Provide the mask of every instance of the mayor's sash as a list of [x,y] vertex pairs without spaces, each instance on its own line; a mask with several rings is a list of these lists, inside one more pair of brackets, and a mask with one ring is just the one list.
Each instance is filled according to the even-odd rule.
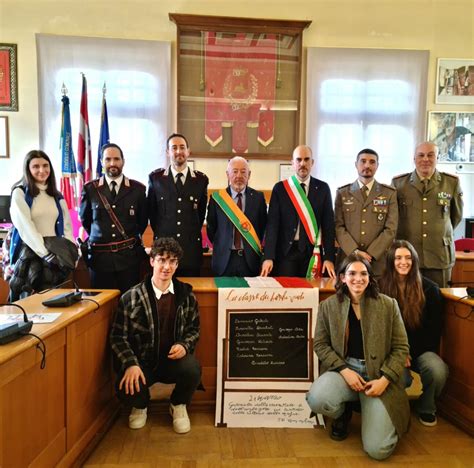
[[238,230],[242,236],[255,252],[260,256],[262,255],[262,250],[261,243],[255,230],[251,222],[243,212],[237,205],[225,189],[222,189],[213,193],[212,197],[232,223]]
[[303,226],[310,242],[314,246],[312,255],[307,270],[306,277],[308,278],[321,276],[321,256],[320,252],[321,236],[321,231],[318,227],[313,209],[306,194],[300,184],[297,178],[293,174],[290,178],[283,181],[284,187],[292,203],[296,210],[302,226]]

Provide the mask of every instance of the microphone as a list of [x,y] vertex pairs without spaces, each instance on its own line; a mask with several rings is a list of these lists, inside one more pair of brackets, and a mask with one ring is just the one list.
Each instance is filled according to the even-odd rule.
[[0,327],[0,345],[8,343],[17,339],[31,331],[33,325],[32,321],[28,320],[28,317],[24,308],[18,304],[15,303],[7,304],[0,304],[0,307],[4,307],[6,306],[19,308],[23,313],[23,317],[24,321],[20,322],[1,324]]
[[49,307],[68,307],[82,300],[82,293],[73,279],[69,279],[51,288],[37,293],[39,294],[43,294],[52,290],[57,289],[67,283],[72,283],[76,291],[60,294],[55,296],[42,302],[42,305]]

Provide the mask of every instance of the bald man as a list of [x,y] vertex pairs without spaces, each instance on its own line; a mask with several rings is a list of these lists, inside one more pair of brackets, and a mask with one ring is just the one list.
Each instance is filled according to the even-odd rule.
[[263,241],[267,219],[267,208],[263,193],[255,190],[247,185],[251,174],[248,162],[240,156],[236,156],[229,161],[226,173],[228,181],[227,189],[215,193],[211,196],[208,207],[207,222],[207,231],[209,238],[213,244],[212,267],[215,276],[257,276],[260,270],[261,262],[261,252],[257,246]]
[[463,205],[462,192],[458,178],[454,175],[437,171],[436,166],[439,148],[432,142],[423,142],[416,147],[414,157],[415,171],[393,177],[392,184],[397,190],[399,213],[399,220],[397,238],[409,241],[418,253],[421,273],[435,282],[441,287],[448,287],[448,283],[455,260],[454,243],[454,230],[462,219]]
[[[261,275],[287,276],[306,277],[311,269],[309,265],[314,252],[314,239],[310,239],[304,226],[308,224],[301,213],[315,214],[317,237],[322,239],[320,249],[323,273],[327,272],[330,277],[335,278],[334,264],[335,250],[335,232],[334,215],[331,194],[328,184],[311,176],[311,169],[314,163],[311,148],[302,144],[294,150],[292,157],[292,164],[295,171],[295,177],[277,183],[273,188],[270,202],[264,252],[264,261],[262,266]],[[311,210],[304,210],[308,205]],[[310,218],[309,224],[313,224]]]

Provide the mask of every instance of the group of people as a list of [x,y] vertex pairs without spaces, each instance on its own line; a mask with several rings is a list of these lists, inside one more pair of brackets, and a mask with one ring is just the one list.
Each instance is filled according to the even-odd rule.
[[[187,166],[190,148],[184,134],[171,134],[166,143],[170,166],[150,173],[148,187],[123,175],[125,157],[120,147],[112,142],[102,147],[103,176],[84,185],[79,215],[89,238],[82,251],[90,270],[92,286],[98,289],[119,289],[123,293],[111,332],[118,396],[133,408],[128,421],[131,429],[145,426],[150,385],[157,381],[176,382],[170,406],[175,432],[184,433],[191,429],[186,407],[200,382],[200,366],[192,354],[199,336],[199,312],[190,286],[177,280],[175,276],[198,276],[202,259],[202,227],[207,214],[207,233],[213,245],[212,269],[216,276],[311,276],[325,274],[336,279],[336,295],[321,303],[313,347],[321,362],[321,374],[308,392],[308,402],[312,410],[332,417],[331,437],[338,441],[346,438],[352,411],[359,401],[362,415],[362,438],[365,450],[374,458],[385,458],[392,453],[400,436],[407,430],[409,418],[408,405],[404,389],[411,379],[410,369],[420,373],[424,392],[418,403],[419,420],[426,425],[436,425],[436,400],[447,378],[447,367],[436,353],[440,340],[442,299],[438,288],[447,286],[455,259],[453,231],[462,218],[462,193],[457,177],[436,170],[437,147],[428,141],[417,146],[414,156],[415,171],[395,177],[391,186],[377,182],[374,177],[380,162],[374,149],[362,149],[356,157],[357,181],[337,189],[334,211],[329,184],[310,176],[314,161],[310,147],[302,145],[293,150],[292,163],[296,175],[274,185],[268,211],[263,193],[248,186],[251,173],[248,162],[238,155],[230,159],[227,168],[228,187],[214,192],[207,201],[208,176]],[[57,187],[50,159],[43,151],[30,151],[25,159],[23,179],[12,190],[11,214],[16,233],[12,238],[11,257],[14,265],[15,299],[22,293],[57,285],[66,266],[78,258],[67,207]],[[141,239],[149,221],[155,238],[149,257],[152,273],[141,282],[141,267],[145,254]],[[39,270],[56,272],[57,277],[37,273],[32,283],[30,267],[21,266],[27,254],[35,257]],[[51,238],[62,239],[62,246],[52,245]]]

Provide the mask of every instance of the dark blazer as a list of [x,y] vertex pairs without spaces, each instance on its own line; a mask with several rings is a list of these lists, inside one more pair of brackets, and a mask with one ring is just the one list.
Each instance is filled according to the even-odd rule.
[[[104,177],[100,177],[97,188],[109,203],[124,229],[128,237],[136,237],[137,241],[134,247],[116,252],[92,252],[91,265],[92,270],[107,272],[122,271],[134,266],[144,258],[144,253],[141,241],[141,237],[148,223],[148,218],[146,198],[146,189],[144,185],[137,181],[125,177],[114,201]],[[124,238],[112,221],[97,192],[92,181],[84,185],[81,198],[80,213],[81,222],[88,234],[91,242],[102,243],[120,242]]]
[[[219,276],[223,274],[229,261],[233,242],[234,225],[232,223],[223,211],[211,196],[208,207],[207,222],[207,233],[213,245],[212,268],[215,275]],[[257,234],[261,242],[263,241],[267,219],[267,208],[263,193],[247,187],[245,193],[245,207],[244,212],[254,227]],[[243,240],[244,252],[244,257],[247,264],[255,276],[259,275],[260,267],[260,257],[245,240]],[[226,191],[231,194],[229,186]]]
[[[279,261],[287,255],[294,240],[299,220],[298,215],[284,187],[283,182],[279,181],[273,188],[270,202],[265,242],[265,259],[269,259]],[[322,231],[322,261],[329,260],[334,262],[335,254],[335,232],[334,215],[331,194],[328,184],[311,176],[308,194],[309,202],[313,208],[318,226]],[[300,228],[300,242],[306,242],[305,253],[310,256],[313,249],[303,227]]]
[[202,242],[201,231],[206,212],[208,177],[201,172],[189,169],[180,197],[178,194],[171,170],[167,169],[156,169],[149,175],[148,192],[148,208],[151,225],[155,239],[162,237],[174,237],[183,248],[184,254],[179,266],[184,269],[191,268],[200,268],[202,260]]

